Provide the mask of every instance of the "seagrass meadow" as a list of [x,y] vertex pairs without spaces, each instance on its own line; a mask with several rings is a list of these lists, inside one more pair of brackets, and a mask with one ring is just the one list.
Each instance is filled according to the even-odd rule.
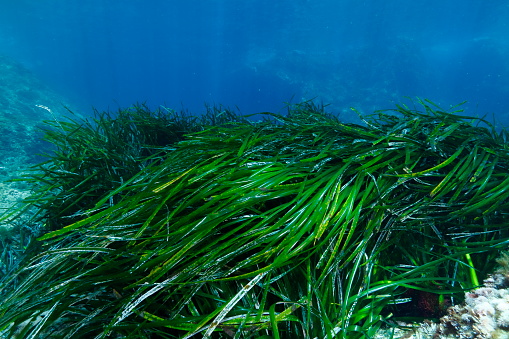
[[[199,118],[165,109],[153,111],[140,104],[113,114],[96,112],[95,118],[47,122],[46,140],[54,144],[54,151],[24,179],[34,190],[22,208],[5,214],[2,221],[13,223],[11,239],[23,238],[21,250],[3,248],[4,277],[0,281],[0,334],[12,338],[370,338],[382,326],[391,327],[399,320],[407,321],[438,318],[449,304],[459,303],[465,290],[475,287],[492,269],[501,250],[507,249],[509,240],[509,148],[507,131],[499,131],[482,119],[464,116],[460,106],[445,111],[428,100],[415,99],[415,103],[361,117],[364,124],[345,124],[311,101],[289,106],[287,115],[265,114],[265,120],[254,122],[223,107],[209,107],[207,114]],[[31,219],[18,222],[30,210]]]

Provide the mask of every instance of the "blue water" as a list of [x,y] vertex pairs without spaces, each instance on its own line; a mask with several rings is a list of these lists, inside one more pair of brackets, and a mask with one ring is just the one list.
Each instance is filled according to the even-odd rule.
[[136,102],[145,102],[154,107],[161,105],[179,109],[183,107],[193,112],[202,112],[205,104],[220,103],[250,113],[265,111],[281,111],[285,103],[315,98],[329,104],[331,110],[341,113],[346,120],[352,117],[348,107],[353,106],[366,113],[378,109],[389,108],[406,97],[426,97],[446,107],[468,99],[466,108],[470,114],[495,116],[506,124],[509,120],[509,2],[501,0],[388,0],[291,0],[36,0],[2,1],[0,8],[0,52],[22,63],[55,89],[88,110],[92,107],[102,110],[128,106]]

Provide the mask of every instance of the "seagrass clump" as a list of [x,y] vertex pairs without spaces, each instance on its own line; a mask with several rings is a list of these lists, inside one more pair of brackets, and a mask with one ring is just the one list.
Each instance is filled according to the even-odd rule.
[[[29,202],[41,206],[40,221],[48,224],[46,233],[38,238],[45,249],[1,282],[0,331],[9,336],[67,338],[189,338],[195,336],[217,338],[359,338],[372,336],[400,304],[411,302],[403,297],[408,290],[433,292],[439,305],[444,296],[458,295],[477,284],[478,276],[493,269],[490,263],[508,243],[509,159],[507,136],[483,120],[459,115],[460,111],[446,112],[427,100],[417,100],[420,110],[401,105],[363,118],[366,124],[345,124],[310,102],[290,106],[287,116],[266,113],[267,120],[254,123],[219,108],[210,112],[208,123],[192,120],[185,133],[173,140],[174,126],[168,122],[157,142],[141,142],[144,129],[133,120],[127,136],[100,147],[109,131],[98,128],[96,133],[81,132],[98,126],[75,121],[68,125],[52,124],[51,140],[59,140],[57,152],[42,167],[62,166],[66,172],[44,171],[30,180],[40,189]],[[157,119],[174,121],[176,116],[150,115],[157,127]],[[116,117],[108,115],[102,123],[116,125]],[[83,156],[76,158],[77,133]],[[44,213],[58,203],[60,212]]]

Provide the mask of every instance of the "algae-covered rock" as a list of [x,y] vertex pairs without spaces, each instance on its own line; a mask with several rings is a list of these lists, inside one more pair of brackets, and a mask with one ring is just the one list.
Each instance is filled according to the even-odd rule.
[[[394,333],[393,338],[420,339],[452,339],[456,338],[471,339],[482,339],[486,338],[503,339],[509,338],[509,254],[503,253],[497,261],[499,268],[485,279],[482,286],[465,293],[465,299],[463,303],[452,306],[447,309],[447,314],[441,318],[439,322],[426,321],[412,330],[405,331],[401,329],[380,331],[376,337],[380,339],[389,337],[388,333]],[[407,326],[413,325],[403,324]]]

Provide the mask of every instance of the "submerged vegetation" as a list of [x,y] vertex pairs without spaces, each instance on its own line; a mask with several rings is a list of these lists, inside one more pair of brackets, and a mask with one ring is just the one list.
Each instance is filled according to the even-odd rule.
[[[57,148],[26,180],[36,189],[25,208],[38,208],[30,223],[41,226],[38,241],[29,241],[23,261],[0,281],[0,332],[12,338],[189,338],[195,336],[217,338],[371,338],[380,326],[411,317],[436,317],[493,269],[495,259],[509,241],[508,217],[509,195],[509,147],[506,131],[497,131],[485,120],[462,116],[460,109],[448,113],[427,100],[418,100],[419,109],[403,105],[362,118],[366,125],[346,124],[325,113],[323,108],[309,102],[290,106],[286,116],[267,113],[265,121],[252,122],[224,108],[211,108],[202,119],[168,110],[152,112],[142,104],[114,115],[97,113],[94,121],[73,120],[49,123],[45,138]],[[24,213],[4,216],[13,223]],[[408,304],[421,313],[407,313]]]

